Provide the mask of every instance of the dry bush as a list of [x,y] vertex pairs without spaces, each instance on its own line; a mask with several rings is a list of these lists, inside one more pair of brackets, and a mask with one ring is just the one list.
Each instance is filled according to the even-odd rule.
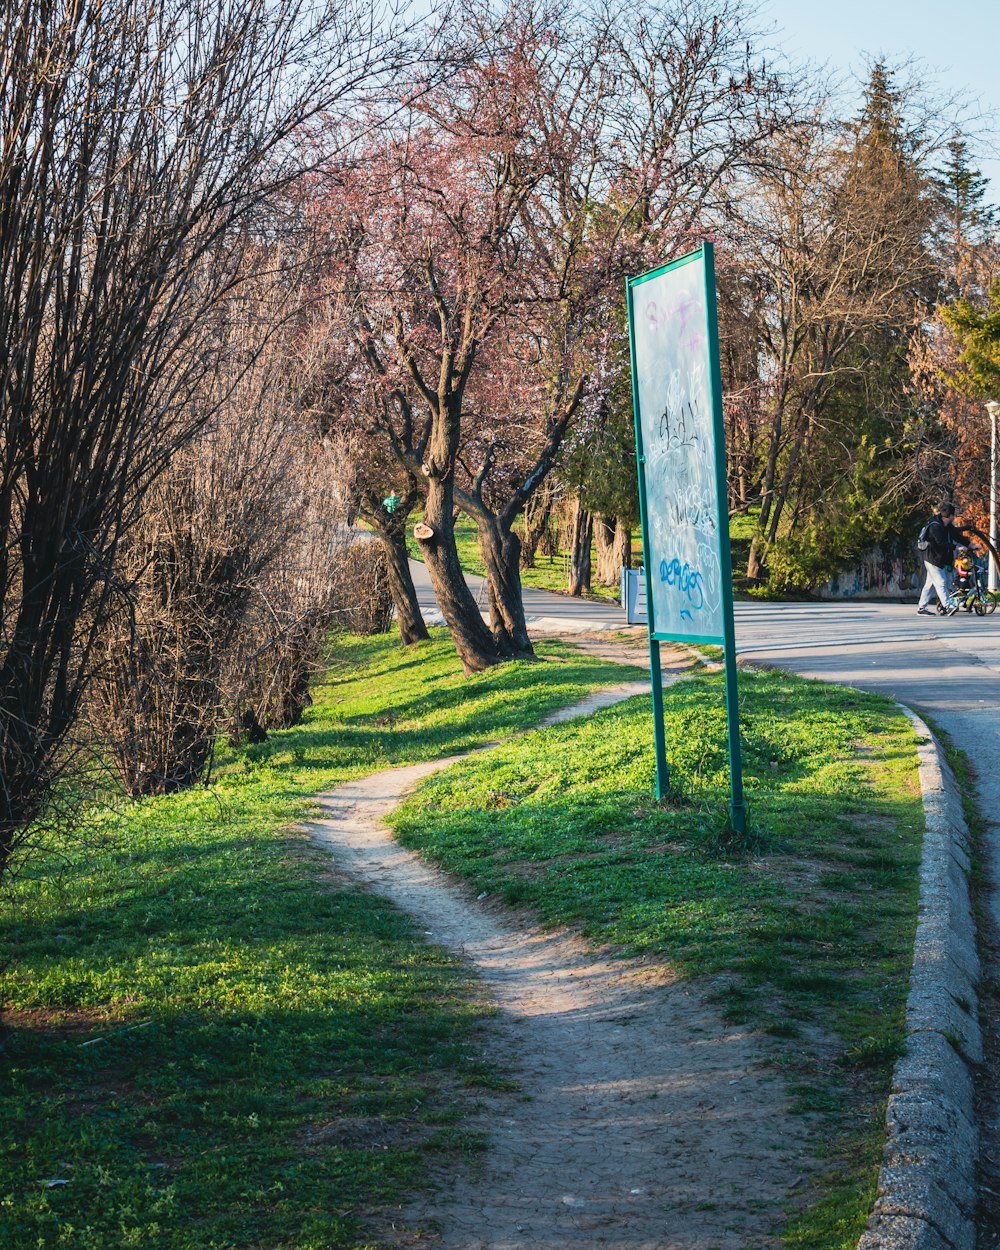
[[126,791],[133,796],[169,792],[195,783],[207,770],[224,699],[224,677],[229,657],[252,610],[258,584],[291,539],[303,499],[295,487],[296,427],[289,415],[290,396],[283,382],[282,353],[274,334],[282,299],[278,290],[235,305],[226,333],[225,370],[201,399],[214,413],[198,438],[176,455],[144,499],[139,518],[120,550],[121,577],[130,592],[121,595],[102,635],[102,654],[92,700],[92,716],[98,734],[114,760]]
[[386,558],[380,544],[367,535],[338,525],[316,510],[309,521],[294,535],[287,560],[277,561],[257,593],[253,614],[230,666],[229,695],[234,714],[232,740],[263,741],[268,731],[296,725],[311,702],[310,682],[322,671],[325,647],[332,630],[339,629],[368,634],[386,632],[392,627],[393,609]]
[[338,595],[345,625],[353,632],[364,634],[386,633],[392,628],[393,604],[389,581],[387,560],[380,543],[359,535],[348,549],[342,568],[342,575],[338,583]]
[[[96,663],[109,656],[107,635],[127,642],[138,628],[136,656],[159,657],[166,642],[142,631],[157,594],[178,607],[168,524],[162,542],[149,532],[143,492],[211,410],[196,398],[215,365],[213,327],[252,268],[246,261],[279,193],[302,168],[301,127],[320,114],[339,149],[339,124],[398,58],[395,22],[369,4],[314,5],[305,0],[160,0],[50,1],[0,5],[0,436],[0,881],[53,800],[81,705]],[[134,594],[117,556],[121,539],[139,516],[148,536],[128,541],[127,566],[143,576]],[[188,550],[182,541],[177,561],[192,568],[226,554]],[[137,737],[134,748],[139,774],[160,772]],[[135,703],[159,704],[138,671]],[[119,613],[124,596],[134,597],[135,627]],[[131,679],[123,657],[114,684]]]
[[105,653],[93,694],[100,732],[116,763],[126,792],[134,796],[172,791],[192,784],[205,775],[223,701],[222,679],[228,655],[247,616],[257,581],[287,534],[288,519],[280,505],[271,508],[265,483],[276,467],[255,444],[259,428],[221,422],[174,462],[161,484],[151,494],[141,522],[124,550],[123,559],[135,590],[104,632]]
[[309,688],[312,679],[322,666],[323,648],[331,630],[343,617],[339,583],[352,536],[328,504],[329,461],[320,445],[302,440],[289,474],[304,505],[281,553],[256,588],[251,609],[229,663],[226,684],[228,702],[234,713],[233,739],[247,734],[251,741],[262,741],[269,729],[286,728],[297,723],[311,701]]
[[195,784],[208,774],[218,728],[228,719],[233,739],[264,740],[267,730],[295,725],[310,702],[309,685],[322,663],[324,645],[333,627],[373,633],[390,629],[392,610],[385,559],[377,542],[347,529],[329,504],[334,460],[299,416],[280,339],[262,346],[245,326],[237,337],[252,362],[207,431],[174,461],[153,492],[122,556],[133,592],[105,632],[104,658],[95,687],[93,720],[130,796],[166,793]]

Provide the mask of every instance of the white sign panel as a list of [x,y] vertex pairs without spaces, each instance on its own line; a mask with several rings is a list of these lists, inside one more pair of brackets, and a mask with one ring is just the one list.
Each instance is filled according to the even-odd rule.
[[719,538],[719,505],[716,469],[716,440],[711,383],[705,265],[701,255],[631,284],[635,400],[643,462],[648,549],[647,568],[652,630],[657,637],[699,639],[717,642],[723,639],[724,621]]

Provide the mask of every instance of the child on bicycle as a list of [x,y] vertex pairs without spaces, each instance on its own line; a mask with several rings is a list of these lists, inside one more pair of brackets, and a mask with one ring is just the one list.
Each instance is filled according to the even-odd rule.
[[976,564],[973,550],[970,546],[958,545],[955,550],[954,566],[955,587],[960,597],[963,598],[976,590],[977,586]]

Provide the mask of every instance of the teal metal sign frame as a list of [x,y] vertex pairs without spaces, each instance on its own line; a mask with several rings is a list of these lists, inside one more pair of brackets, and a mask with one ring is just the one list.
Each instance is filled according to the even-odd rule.
[[[728,514],[728,491],[713,244],[706,242],[695,251],[646,274],[629,279],[626,283],[642,535],[646,573],[647,612],[655,737],[657,798],[664,798],[670,786],[664,735],[660,641],[721,643],[724,653],[731,782],[730,819],[733,830],[742,833],[747,828],[743,786]],[[637,309],[644,319],[637,328]]]

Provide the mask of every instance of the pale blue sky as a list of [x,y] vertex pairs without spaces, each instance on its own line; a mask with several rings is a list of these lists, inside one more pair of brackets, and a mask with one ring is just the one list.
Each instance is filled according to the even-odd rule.
[[[831,69],[864,74],[865,54],[882,55],[891,64],[912,56],[919,59],[944,92],[962,90],[1000,117],[1000,7],[995,0],[851,0],[760,0],[760,24],[780,27],[771,40],[793,57],[828,63]],[[988,195],[995,202],[1000,202],[1000,121],[996,117],[991,125],[980,123],[985,134],[975,143],[977,164],[993,181]]]

